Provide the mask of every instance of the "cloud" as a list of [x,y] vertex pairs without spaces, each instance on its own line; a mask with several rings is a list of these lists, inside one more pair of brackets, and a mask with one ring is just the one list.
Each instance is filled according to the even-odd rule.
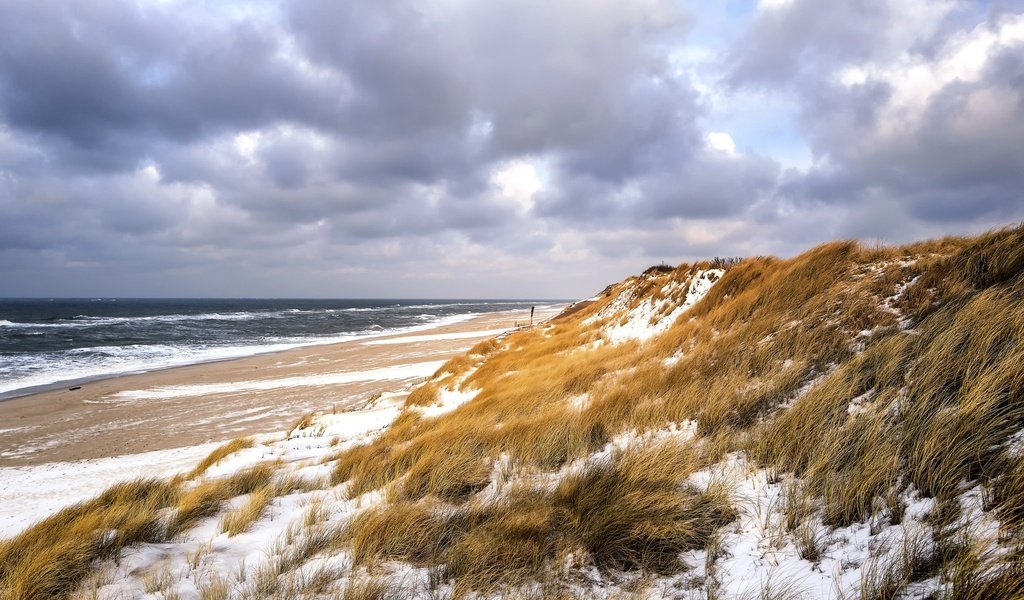
[[734,156],[736,152],[736,145],[730,134],[723,132],[710,132],[705,137],[707,147],[712,150],[720,152],[728,156]]
[[812,0],[791,0],[783,2],[759,2],[758,11],[749,26],[729,50],[729,71],[726,78],[733,85],[780,85],[806,77],[818,77],[849,61],[886,60],[925,41],[942,27],[946,19],[958,6],[954,0],[837,0],[829,2],[816,2]]
[[141,5],[125,2],[49,3],[7,3],[1,10],[0,35],[5,41],[0,54],[0,99],[8,125],[47,137],[62,160],[100,169],[124,169],[133,167],[155,137],[185,144],[215,134],[284,120],[329,127],[341,119],[337,100],[343,96],[343,82],[327,75],[302,69],[286,52],[288,34],[263,20],[223,21],[206,18],[198,5]]
[[[775,1],[715,8],[666,0],[495,0],[491,2],[264,0],[253,3],[97,1],[0,4],[0,295],[582,296],[651,262],[717,255],[790,253],[837,235],[894,240],[979,229],[1023,217],[1024,76],[1020,9],[941,0]],[[807,149],[805,161],[779,153],[776,132]]]
[[869,62],[857,65],[858,78],[839,77],[807,92],[803,120],[818,163],[807,172],[791,177],[783,187],[794,196],[811,203],[854,203],[877,197],[905,207],[911,217],[927,221],[963,222],[1020,218],[1024,177],[1024,94],[1014,79],[1024,47],[1024,15],[1009,15],[959,31],[927,57],[909,51],[889,62]]

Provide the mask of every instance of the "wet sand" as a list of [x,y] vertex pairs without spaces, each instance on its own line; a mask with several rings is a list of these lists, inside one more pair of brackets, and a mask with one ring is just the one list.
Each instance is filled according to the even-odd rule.
[[[77,391],[66,388],[0,401],[0,467],[35,465],[51,462],[103,458],[216,442],[244,435],[282,431],[310,410],[341,411],[356,406],[380,392],[407,389],[422,381],[446,360],[529,317],[529,310],[485,314],[466,321],[424,331],[296,349],[226,361],[186,366],[83,383]],[[560,308],[538,311],[535,322],[554,316]]]

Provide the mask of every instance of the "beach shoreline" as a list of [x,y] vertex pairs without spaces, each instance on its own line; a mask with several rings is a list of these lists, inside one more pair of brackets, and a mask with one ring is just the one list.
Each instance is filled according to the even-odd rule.
[[156,372],[170,369],[244,359],[257,356],[269,355],[307,348],[370,340],[378,338],[387,338],[398,335],[413,335],[470,320],[488,313],[469,313],[440,318],[436,322],[375,332],[361,332],[338,336],[342,339],[332,339],[328,341],[296,343],[287,347],[271,349],[256,344],[250,353],[210,358],[201,358],[191,362],[161,365],[143,369],[136,369],[76,377],[0,392],[0,403],[9,400],[82,385],[104,380]]
[[[446,360],[528,318],[529,309],[480,314],[461,321],[413,331],[408,330],[320,345],[311,345],[242,357],[166,368],[61,385],[54,389],[0,400],[0,467],[16,467],[58,462],[98,459],[213,443],[241,436],[279,432],[307,412],[347,410],[381,392],[408,390],[434,372]],[[562,304],[537,312],[537,323],[559,313]]]

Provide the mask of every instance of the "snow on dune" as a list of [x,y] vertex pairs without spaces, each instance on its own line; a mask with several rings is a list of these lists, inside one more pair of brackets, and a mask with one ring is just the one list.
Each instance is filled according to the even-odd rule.
[[[686,294],[680,303],[676,298],[681,290],[681,284],[671,281],[661,289],[661,300],[652,297],[641,302],[629,310],[620,309],[624,316],[621,321],[605,329],[605,334],[611,343],[616,344],[631,340],[646,341],[664,332],[684,313],[703,298],[724,273],[721,269],[697,270],[687,283]],[[620,297],[628,298],[627,293],[623,292]],[[627,305],[629,300],[623,300]]]
[[596,324],[602,320],[612,318],[628,310],[630,305],[634,299],[636,288],[634,285],[620,285],[616,287],[617,292],[610,302],[593,315],[582,321],[583,325],[592,325]]
[[702,299],[716,282],[724,275],[725,271],[721,269],[711,269],[704,271],[698,271],[691,280],[690,284],[686,297],[681,307],[688,308],[692,306]]
[[[475,366],[456,376],[437,389],[436,400],[431,405],[410,407],[426,417],[436,417],[450,412],[475,398],[481,390],[477,388],[463,388],[465,381],[478,369],[479,365]],[[450,377],[448,373],[443,373],[434,381],[438,382]]]
[[[231,536],[221,531],[220,515],[203,519],[181,539],[172,543],[140,544],[124,554],[116,564],[107,563],[111,576],[102,578],[94,596],[105,599],[132,598],[202,597],[203,590],[214,581],[233,581],[239,593],[266,568],[302,536],[312,535],[304,524],[310,511],[320,510],[319,531],[340,527],[358,510],[383,499],[379,493],[348,500],[334,488],[298,490],[274,499],[271,505],[247,531]],[[224,476],[267,461],[280,465],[279,477],[295,477],[319,487],[315,482],[326,482],[333,466],[324,460],[349,446],[363,442],[387,428],[400,412],[408,392],[407,388],[400,392],[387,393],[360,409],[336,414],[318,414],[308,426],[284,436],[280,434],[259,436],[254,446],[234,453],[206,471],[204,479]],[[297,568],[295,576],[311,575],[320,566],[334,567],[338,573],[349,571],[351,558],[347,552],[339,552],[315,558]],[[189,460],[179,463],[180,467],[189,468],[209,451],[211,445],[193,448]],[[121,462],[144,463],[150,455],[136,455]],[[110,477],[98,477],[97,485],[102,489],[117,479]],[[241,497],[231,501],[228,510],[242,506],[247,498]],[[103,459],[112,469],[120,465],[116,459]]]
[[[712,482],[728,483],[738,514],[737,520],[723,529],[720,540],[721,556],[714,564],[714,575],[721,586],[720,591],[727,598],[759,597],[764,590],[787,590],[794,597],[828,600],[857,596],[861,585],[877,569],[879,552],[897,555],[907,543],[931,544],[931,529],[925,519],[935,504],[934,499],[923,499],[914,493],[903,494],[906,509],[901,524],[895,525],[878,519],[854,523],[846,527],[832,529],[823,525],[818,517],[809,517],[800,527],[807,528],[815,544],[817,556],[807,556],[799,541],[800,531],[788,531],[785,525],[787,503],[793,501],[788,493],[797,482],[791,478],[778,480],[750,463],[740,454],[732,454],[727,459],[691,476],[690,481],[702,488]],[[703,551],[686,562],[703,566]],[[923,595],[914,597],[928,597],[936,588],[932,584]]]
[[452,411],[475,398],[480,391],[479,389],[461,390],[454,390],[446,388],[441,388],[438,392],[438,401],[431,405],[417,408],[424,417],[435,417]]
[[189,469],[219,443],[208,444],[94,460],[49,463],[33,466],[0,468],[0,539],[15,535],[31,524],[50,515],[71,504],[91,498],[115,483],[138,477],[156,477],[169,476]]

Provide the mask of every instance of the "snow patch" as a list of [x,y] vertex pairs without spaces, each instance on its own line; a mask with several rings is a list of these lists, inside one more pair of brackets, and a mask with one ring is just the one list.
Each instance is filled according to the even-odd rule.
[[33,523],[49,516],[69,505],[94,497],[115,483],[139,477],[155,477],[170,476],[189,469],[220,443],[216,442],[202,445],[94,460],[55,462],[32,466],[0,468],[0,539],[16,535]]
[[569,406],[578,411],[583,411],[590,403],[590,397],[589,393],[578,394],[567,399],[567,402]]
[[337,385],[365,381],[398,380],[427,377],[443,365],[445,361],[429,361],[361,371],[328,373],[324,374],[231,382],[227,383],[164,386],[141,390],[130,390],[122,391],[107,397],[117,400],[154,400],[187,396],[201,396],[215,394],[230,394],[283,388]]
[[756,596],[767,587],[790,590],[793,596],[830,600],[856,596],[864,579],[876,563],[897,556],[907,542],[931,545],[930,527],[923,521],[934,505],[933,499],[920,499],[913,493],[905,494],[902,499],[907,505],[901,525],[892,525],[879,520],[854,523],[847,527],[830,529],[821,524],[820,517],[808,517],[801,526],[808,528],[819,556],[814,561],[803,558],[796,533],[786,529],[786,503],[792,501],[788,492],[801,482],[792,478],[780,479],[748,462],[741,453],[732,453],[724,461],[691,476],[690,481],[699,487],[723,482],[730,487],[738,517],[734,523],[726,527],[719,541],[723,556],[713,563],[714,574],[724,597]]
[[389,345],[448,340],[454,340],[469,339],[481,337],[492,337],[511,331],[510,327],[502,329],[497,329],[463,332],[459,332],[406,336],[379,339],[363,342],[364,345]]
[[[684,313],[703,298],[724,273],[721,269],[697,270],[687,283],[685,296],[681,302],[676,299],[682,288],[679,283],[671,281],[661,289],[660,301],[652,297],[627,310],[623,307],[620,311],[625,314],[618,323],[605,328],[604,333],[611,343],[616,344],[631,340],[646,341],[664,332]],[[623,292],[608,308],[627,296]]]
[[452,411],[475,398],[479,393],[480,389],[460,390],[454,390],[446,388],[440,388],[437,393],[437,401],[433,404],[429,406],[415,407],[424,417],[435,417]]

